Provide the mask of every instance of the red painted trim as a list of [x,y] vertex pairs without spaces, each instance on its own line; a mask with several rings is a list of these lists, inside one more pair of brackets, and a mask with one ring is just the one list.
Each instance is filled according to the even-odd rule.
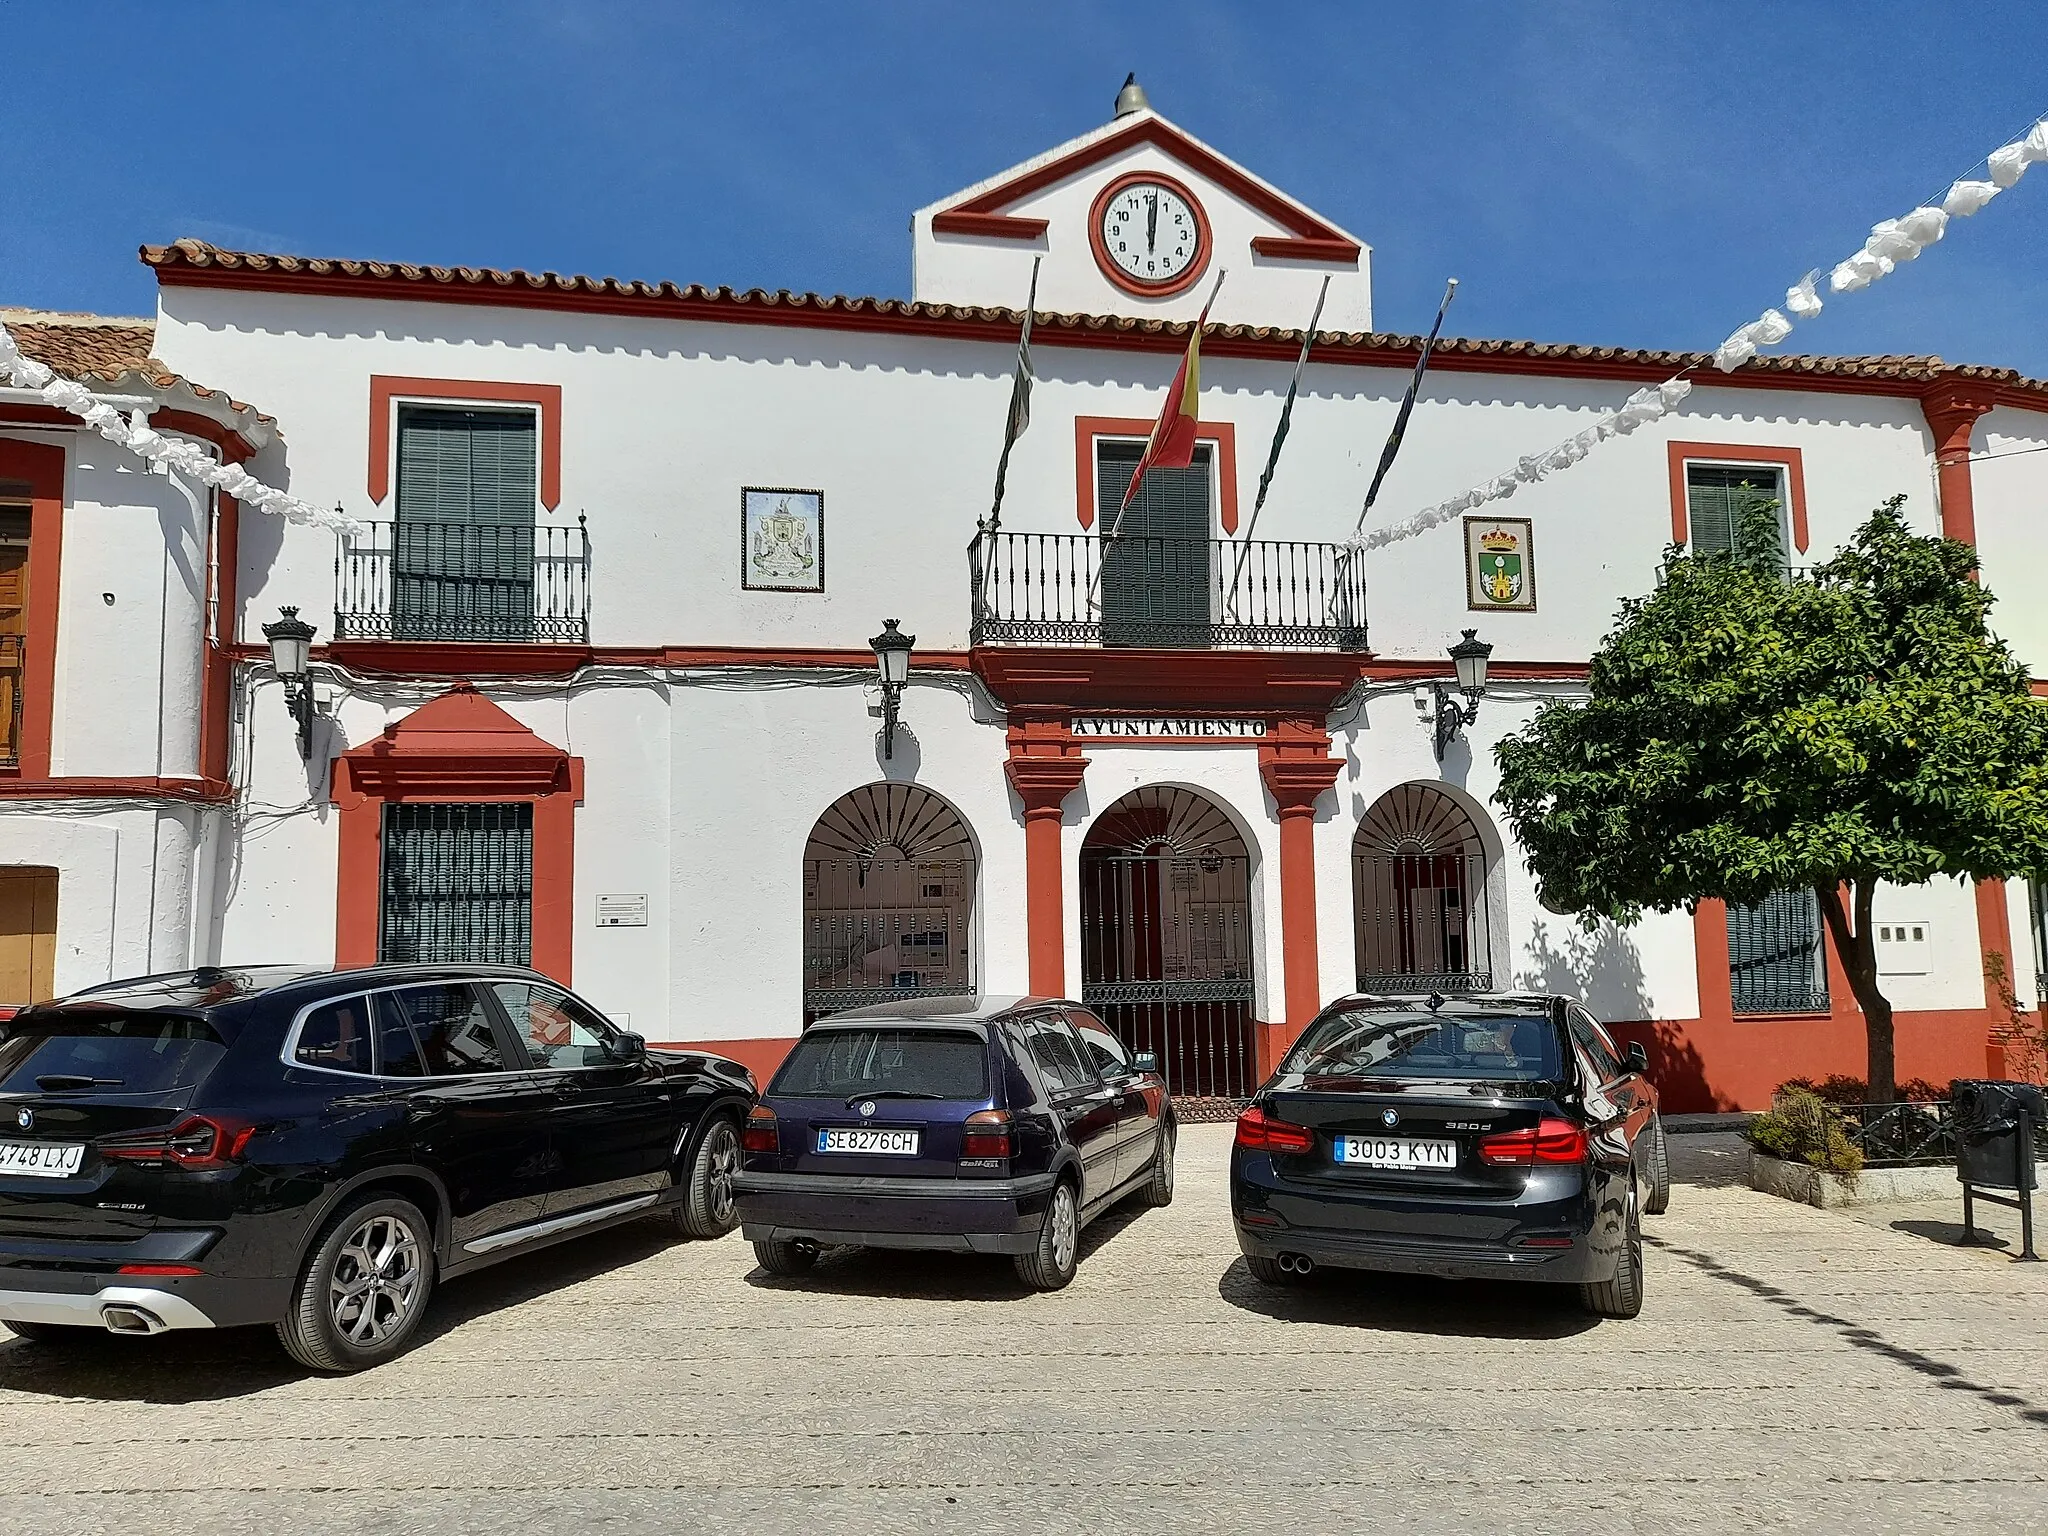
[[236,627],[238,615],[239,506],[235,498],[216,492],[213,535],[214,551],[208,574],[210,611],[202,661],[202,704],[200,728],[200,770],[209,779],[224,780],[228,777],[231,739]]
[[1343,764],[1329,756],[1331,739],[1319,720],[1283,719],[1259,749],[1261,777],[1273,799],[1280,824],[1280,880],[1286,1037],[1272,1036],[1263,1043],[1278,1058],[1320,1010],[1322,1002],[1317,927],[1314,815],[1320,797],[1334,787]]
[[[452,272],[326,273],[181,266],[155,266],[159,285],[278,292],[344,299],[442,303],[986,342],[1014,351],[1021,312],[999,308],[920,305],[906,301],[683,287],[527,274],[483,274],[474,282]],[[1633,384],[1662,383],[1678,368],[1703,363],[1704,354],[1629,355],[1629,348],[1451,338],[1439,342],[1430,363],[1439,372],[1598,380]],[[1846,367],[1883,366],[1885,373],[1857,373],[1763,358],[1713,381],[1713,387],[1920,398],[1941,375],[1929,365],[1846,362]],[[1042,312],[1034,325],[1034,345],[1098,350],[1182,353],[1190,323]],[[1361,333],[1326,333],[1317,340],[1317,363],[1412,371],[1422,340]],[[1204,339],[1204,355],[1293,363],[1299,355],[1300,334],[1261,327],[1215,327]],[[2048,413],[2048,381],[1987,384],[2002,405]]]
[[[357,672],[458,678],[482,676],[567,676],[586,666],[707,667],[734,665],[834,669],[873,667],[874,653],[868,648],[712,647],[594,647],[570,645],[477,642],[343,641],[314,647],[312,655]],[[916,651],[913,664],[915,670],[966,672],[971,659],[967,651]],[[266,646],[242,644],[234,649],[240,660],[260,660],[268,655]]]
[[[1092,528],[1095,518],[1095,438],[1100,437],[1148,439],[1157,422],[1143,419],[1076,416],[1075,421],[1077,516],[1082,529]],[[1207,442],[1214,446],[1220,521],[1224,534],[1234,536],[1238,527],[1239,511],[1234,423],[1226,422],[1199,422],[1196,431],[1196,443]]]
[[93,799],[167,800],[212,803],[233,801],[234,788],[222,780],[151,777],[96,778],[79,776],[26,778],[0,774],[0,799],[41,800]]
[[391,448],[393,404],[402,397],[423,402],[450,401],[484,404],[521,404],[537,406],[540,419],[539,493],[541,505],[552,512],[561,502],[562,388],[558,385],[374,375],[370,379],[370,420],[368,491],[373,505],[385,502],[392,482]]
[[[1327,652],[1186,651],[1036,647],[981,647],[972,653],[973,670],[995,697],[1010,708],[1058,712],[1118,710],[1143,713],[1155,706],[1183,713],[1324,715],[1360,676],[1359,657]],[[1449,669],[1440,662],[1438,676]]]
[[567,985],[572,980],[575,808],[584,794],[584,761],[543,740],[465,684],[461,684],[386,728],[380,736],[339,756],[333,764],[332,793],[339,810],[336,952],[338,966],[369,964],[376,961],[379,924],[381,822],[385,803],[533,803],[532,965]]
[[1765,463],[1786,469],[1792,541],[1797,551],[1805,554],[1810,543],[1802,453],[1800,448],[1745,444],[1675,441],[1668,444],[1672,538],[1674,543],[1689,544],[1689,506],[1686,491],[1686,461],[1736,464]]
[[1970,464],[1970,442],[1976,421],[1997,403],[1998,392],[1977,383],[1949,383],[1922,396],[1922,411],[1934,436],[1942,530],[1945,536],[1975,544],[1973,479]]
[[0,770],[0,781],[16,777],[24,781],[48,780],[51,768],[55,657],[59,635],[59,606],[67,453],[61,446],[0,438],[0,480],[26,483],[30,507],[29,596],[25,627],[24,698],[17,770]]
[[1049,221],[1004,215],[957,211],[943,211],[933,216],[932,227],[934,234],[1030,241],[1043,237],[1049,226]]
[[[1979,880],[1974,885],[1975,908],[1980,956],[1994,953],[2000,957],[2008,983],[2012,983],[2014,972],[2012,953],[2013,948],[2010,924],[2006,882],[2002,880]],[[1984,985],[1985,1008],[1992,1012],[1994,1019],[2002,1021],[2004,1017],[2003,1002],[1987,974]]]
[[[1102,188],[1092,203],[1088,217],[1088,236],[1098,268],[1112,284],[1127,293],[1144,298],[1168,298],[1186,291],[1201,279],[1213,255],[1214,235],[1206,212],[1197,196],[1177,179],[1159,172],[1135,171],[1114,178]],[[1180,276],[1165,283],[1151,284],[1134,278],[1118,267],[1107,249],[1102,233],[1102,216],[1109,202],[1120,192],[1135,184],[1155,183],[1179,195],[1193,212],[1197,225],[1198,247],[1194,263]]]
[[[1344,254],[1334,257],[1304,255],[1304,259],[1357,261],[1362,249],[1331,225],[1247,174],[1160,118],[1144,117],[1127,127],[1055,159],[1036,166],[946,210],[944,214],[973,213],[1000,215],[1002,210],[1037,191],[1056,184],[1145,142],[1152,144],[1186,167],[1290,230],[1304,241],[1337,246]],[[1286,243],[1275,237],[1262,237],[1275,243]]]
[[[1359,674],[1370,681],[1424,681],[1453,675],[1452,666],[1442,658],[1374,658],[1360,661]],[[1522,680],[1585,681],[1589,672],[1589,663],[1582,661],[1505,661],[1496,659],[1489,663],[1488,679]]]
[[1027,952],[1028,986],[1035,996],[1065,996],[1063,802],[1081,783],[1088,764],[1059,714],[1013,714],[1007,733],[1009,754],[1004,773],[1022,803],[1025,825]]
[[1302,238],[1298,239],[1270,236],[1256,236],[1249,242],[1255,254],[1284,259],[1319,262],[1355,264],[1360,257],[1360,248],[1350,241],[1337,239]]

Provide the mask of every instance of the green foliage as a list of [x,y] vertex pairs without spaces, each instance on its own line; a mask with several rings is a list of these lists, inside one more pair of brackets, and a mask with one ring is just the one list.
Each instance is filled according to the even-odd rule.
[[1548,705],[1522,734],[1499,743],[1500,802],[1527,852],[1546,906],[1627,924],[1647,909],[1669,910],[1711,897],[1755,904],[1775,890],[1808,887],[1830,892],[1846,882],[1920,883],[1939,876],[2008,877],[2048,868],[2048,711],[2032,699],[2026,673],[1985,625],[1992,596],[1969,579],[1976,557],[1967,544],[1912,533],[1895,498],[1874,513],[1840,554],[1805,577],[1788,575],[1779,562],[1774,505],[1746,506],[1736,553],[1688,556],[1674,546],[1657,591],[1628,601],[1591,665],[1586,702]]
[[[1804,1077],[1792,1078],[1779,1085],[1778,1093],[1794,1090],[1810,1093],[1833,1105],[1862,1105],[1868,1101],[1867,1086],[1864,1079],[1843,1074],[1833,1074],[1818,1082]],[[1948,1090],[1925,1079],[1913,1078],[1896,1084],[1900,1103],[1941,1103],[1949,1098]]]
[[1756,1116],[1744,1131],[1745,1138],[1760,1151],[1783,1160],[1803,1162],[1827,1172],[1855,1175],[1863,1166],[1863,1153],[1849,1140],[1849,1127],[1843,1116],[1817,1093],[1788,1084],[1775,1092],[1770,1110]]

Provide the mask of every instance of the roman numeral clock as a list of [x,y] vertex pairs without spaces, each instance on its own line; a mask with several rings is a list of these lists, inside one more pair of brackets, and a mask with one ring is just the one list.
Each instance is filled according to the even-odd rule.
[[1097,196],[1090,214],[1090,236],[1098,266],[1111,281],[1128,293],[1145,297],[1168,297],[1185,291],[1201,277],[1211,257],[1212,238],[1207,216],[1192,192],[1173,178],[1155,171],[1133,172],[1111,181]]

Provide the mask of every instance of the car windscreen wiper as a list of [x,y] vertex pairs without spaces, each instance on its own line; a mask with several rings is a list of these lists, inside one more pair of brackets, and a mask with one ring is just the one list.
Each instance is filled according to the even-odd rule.
[[902,1099],[941,1100],[946,1096],[938,1093],[914,1090],[892,1089],[878,1089],[853,1093],[845,1101],[849,1107],[864,1099],[896,1098]]
[[57,1092],[123,1085],[124,1080],[94,1077],[90,1075],[54,1073],[40,1076],[35,1079],[38,1089],[45,1092]]

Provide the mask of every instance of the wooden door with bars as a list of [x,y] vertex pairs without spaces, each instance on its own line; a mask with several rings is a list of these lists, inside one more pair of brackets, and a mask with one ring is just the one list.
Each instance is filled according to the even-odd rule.
[[54,995],[54,966],[56,942],[58,871],[47,867],[15,866],[0,868],[0,1004],[17,1006],[48,999]]

